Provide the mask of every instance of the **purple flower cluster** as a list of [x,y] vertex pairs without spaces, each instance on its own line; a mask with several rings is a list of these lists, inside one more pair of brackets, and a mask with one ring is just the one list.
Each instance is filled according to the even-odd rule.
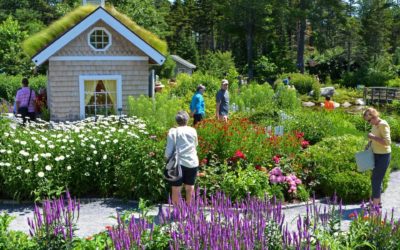
[[115,227],[109,229],[109,234],[113,242],[114,246],[116,250],[128,249],[145,249],[144,245],[142,241],[142,237],[147,233],[151,239],[154,227],[154,223],[149,223],[145,218],[136,218],[132,216],[128,224],[122,221],[118,213],[117,218],[118,225]]
[[274,167],[269,173],[269,179],[272,184],[276,184],[285,183],[285,182],[289,185],[289,189],[288,192],[291,193],[296,193],[297,189],[297,185],[301,184],[302,183],[300,179],[297,178],[294,174],[290,174],[286,176],[284,176],[282,170],[278,167]]
[[79,217],[80,204],[75,199],[71,199],[69,192],[66,193],[66,201],[62,195],[59,199],[49,200],[44,200],[41,209],[38,204],[35,204],[34,211],[34,216],[32,219],[28,218],[28,224],[30,228],[29,232],[32,237],[45,238],[51,239],[54,235],[56,237],[60,236],[66,241],[72,241],[74,234],[75,224]]
[[[282,249],[312,249],[325,249],[313,236],[315,231],[330,224],[330,220],[336,215],[340,216],[342,212],[341,205],[339,205],[339,210],[332,210],[326,207],[318,207],[315,202],[307,205],[307,213],[305,217],[298,216],[297,222],[297,230],[290,231],[288,224],[284,225],[284,217],[281,204],[274,200],[253,198],[249,196],[241,202],[232,202],[228,197],[221,193],[214,195],[208,200],[205,194],[200,195],[198,190],[195,199],[189,206],[183,201],[177,206],[170,205],[168,209],[161,211],[160,226],[170,238],[169,245],[171,249],[267,249],[282,245]],[[146,244],[142,236],[147,233],[151,235],[155,226],[148,223],[143,219],[136,219],[132,218],[127,226],[118,218],[118,226],[109,231],[116,250],[128,249],[144,249]]]

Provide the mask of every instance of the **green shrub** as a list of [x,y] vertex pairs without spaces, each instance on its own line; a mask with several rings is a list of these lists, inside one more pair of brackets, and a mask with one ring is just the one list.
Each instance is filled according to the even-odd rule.
[[397,116],[392,116],[394,115],[385,117],[384,118],[388,123],[390,126],[391,138],[393,142],[400,142],[400,117],[396,115]]
[[400,170],[400,147],[395,145],[392,145],[392,150],[391,157],[390,168],[393,170]]
[[389,87],[395,87],[400,88],[400,78],[396,77],[398,78],[392,79],[386,82],[386,85]]
[[163,132],[176,124],[175,117],[176,113],[180,110],[187,110],[190,104],[184,105],[182,98],[173,97],[169,97],[168,93],[157,93],[154,101],[153,99],[143,95],[137,98],[131,97],[128,98],[128,115],[138,117],[148,122],[152,127],[157,128]]
[[312,76],[307,74],[295,73],[291,73],[289,74],[284,74],[279,77],[278,78],[275,82],[275,84],[280,83],[284,80],[283,79],[289,76],[291,77],[290,84],[295,86],[296,90],[301,94],[307,94],[313,90],[313,85],[315,89],[319,85],[318,81]]
[[[176,83],[177,83],[175,87],[171,89],[171,94],[176,96],[181,97],[191,96],[196,91],[196,87],[200,84],[205,85],[207,93],[212,93],[216,94],[219,89],[220,89],[221,79],[212,75],[199,72],[195,72],[192,76],[185,74],[180,74],[177,76]],[[230,81],[229,90],[231,90],[232,85]]]
[[237,105],[240,111],[244,111],[248,108],[252,109],[256,109],[264,107],[270,107],[274,105],[274,99],[273,101],[274,92],[270,85],[268,84],[261,85],[257,84],[249,84],[244,86],[243,86],[238,94],[232,92],[230,103]]
[[304,136],[310,143],[314,144],[320,141],[324,138],[328,136],[335,136],[347,134],[358,134],[360,133],[352,122],[352,116],[341,111],[327,112],[323,110],[317,111],[311,111],[308,109],[303,108],[291,114],[290,113],[291,118],[284,121],[283,125],[286,131],[295,130],[299,131],[304,132]]
[[[21,81],[23,77],[24,76],[11,76],[3,74],[0,74],[0,98],[3,98],[8,101],[11,102],[13,101],[16,95],[17,90],[22,87],[21,86]],[[46,76],[36,76],[38,77],[33,77],[29,78],[29,86],[34,90],[35,90],[37,93],[40,88],[46,88],[47,84],[47,80]]]
[[282,109],[288,111],[292,111],[297,109],[301,106],[300,100],[297,96],[296,92],[294,89],[284,86],[283,83],[279,83],[276,85],[275,102],[277,108]]
[[[305,172],[309,173],[307,183],[317,191],[324,195],[331,196],[334,192],[336,190],[339,197],[346,201],[358,201],[365,198],[366,192],[370,192],[370,188],[365,191],[365,183],[370,182],[369,173],[361,174],[356,172],[357,170],[354,154],[363,149],[367,142],[364,138],[352,135],[342,135],[323,139],[322,141],[310,147],[306,153],[300,156],[300,164]],[[348,183],[348,178],[345,176],[351,176],[358,179],[354,184]],[[354,190],[355,193],[351,193],[352,191],[344,191],[348,189]],[[362,195],[355,196],[358,191]],[[360,185],[357,188],[353,185]],[[344,182],[340,184],[339,182]],[[335,189],[340,188],[340,190]]]
[[213,52],[208,50],[207,52],[200,61],[199,70],[206,74],[211,75],[219,79],[226,78],[231,82],[237,78],[238,74],[235,65],[234,59],[231,52],[223,52],[219,51]]
[[230,196],[232,200],[240,200],[247,197],[248,194],[261,198],[265,197],[265,194],[269,192],[269,185],[268,176],[263,172],[255,170],[255,168],[250,165],[245,169],[240,168],[235,171],[228,172],[225,174],[221,184],[221,191]]
[[330,176],[330,181],[323,186],[324,194],[331,197],[334,193],[344,201],[342,202],[357,202],[363,200],[369,200],[371,193],[371,183],[370,179],[366,176],[357,172],[349,171],[344,172],[336,173]]

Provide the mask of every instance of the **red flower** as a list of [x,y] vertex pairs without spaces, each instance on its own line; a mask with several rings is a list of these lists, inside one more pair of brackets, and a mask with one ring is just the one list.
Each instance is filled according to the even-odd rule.
[[207,158],[203,158],[205,159],[202,159],[200,164],[203,165],[207,165],[208,161]]
[[237,150],[234,156],[234,158],[237,158],[246,159],[246,157],[243,152],[242,152],[239,150]]
[[304,132],[294,132],[296,133],[296,137],[299,139],[303,137],[304,137]]
[[114,228],[113,227],[108,225],[109,226],[105,226],[106,230],[110,231]]
[[309,141],[305,140],[304,139],[301,143],[302,148],[304,149],[308,147],[309,145]]
[[276,156],[273,156],[272,160],[277,164],[279,164],[280,160],[281,159],[279,155],[274,155]]
[[261,170],[261,166],[260,165],[257,165],[256,164],[255,169],[260,171]]

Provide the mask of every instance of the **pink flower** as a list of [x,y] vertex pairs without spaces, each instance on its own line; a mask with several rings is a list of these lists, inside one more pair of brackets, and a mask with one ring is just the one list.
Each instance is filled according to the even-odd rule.
[[271,183],[277,183],[277,180],[275,175],[270,175],[270,179],[269,177]]
[[237,158],[246,159],[246,157],[243,152],[242,152],[239,150],[238,149],[235,153],[234,158]]
[[304,149],[308,147],[309,146],[309,142],[307,140],[303,140],[301,143],[302,148]]
[[279,164],[280,160],[280,159],[279,155],[274,155],[276,156],[273,156],[272,160],[277,164]]
[[282,176],[278,176],[276,179],[277,182],[280,183],[284,182],[284,177]]

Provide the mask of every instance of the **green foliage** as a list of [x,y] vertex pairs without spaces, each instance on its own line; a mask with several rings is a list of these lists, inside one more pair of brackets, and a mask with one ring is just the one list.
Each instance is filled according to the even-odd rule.
[[31,241],[25,233],[16,231],[10,231],[8,227],[14,218],[8,214],[4,212],[0,214],[0,249],[9,250],[16,250],[14,249],[23,250],[36,250],[38,246],[36,245],[34,241]]
[[19,44],[27,37],[27,33],[21,30],[19,23],[10,16],[5,21],[0,24],[0,73],[3,73],[12,75],[23,74],[27,74],[30,70],[32,64],[29,59],[23,52]]
[[[22,87],[21,83],[23,76],[17,75],[19,76],[11,76],[3,74],[0,74],[0,98],[3,98],[9,102],[13,102],[16,95],[18,89]],[[31,88],[37,92],[41,88],[46,88],[47,84],[47,78],[44,76],[36,76],[38,77],[33,77],[29,78],[29,85]]]
[[390,116],[384,117],[384,118],[388,123],[390,126],[390,130],[391,138],[393,142],[400,142],[400,116],[398,115],[392,115]]
[[[52,24],[47,28],[25,40],[23,44],[23,49],[28,55],[32,56],[39,51],[45,46],[51,42],[56,38],[67,30],[72,27],[83,19],[96,9],[96,6],[90,5],[82,6],[77,8],[60,19]],[[138,25],[125,15],[118,12],[115,8],[111,7],[106,7],[107,11],[124,24],[134,32],[140,37],[151,45],[156,49],[162,53],[167,55],[167,46],[166,42],[162,41],[157,36],[146,30]]]
[[246,108],[255,109],[266,107],[272,107],[274,104],[274,92],[269,84],[260,85],[256,84],[248,84],[241,88],[239,93],[232,93],[230,102],[231,104],[235,103],[240,111],[246,111]]
[[369,177],[363,175],[356,172],[346,171],[339,173],[335,173],[332,175],[330,177],[329,183],[325,183],[323,188],[324,190],[324,194],[331,196],[335,193],[339,197],[345,202],[358,202],[362,200],[368,200],[371,195],[371,182]]
[[392,79],[388,81],[387,81],[385,85],[389,87],[393,87],[400,88],[400,78],[394,78],[396,79]]
[[[175,87],[171,89],[171,94],[180,97],[186,97],[188,107],[192,96],[196,90],[196,87],[200,84],[205,85],[206,89],[205,95],[210,95],[214,97],[214,100],[217,92],[220,88],[221,80],[216,77],[209,74],[204,73],[200,72],[196,72],[191,76],[184,74],[178,74],[176,81],[177,83]],[[229,91],[232,92],[234,91],[235,87],[230,84],[229,87]]]
[[[339,111],[331,112],[327,112],[323,110],[317,111],[311,111],[308,109],[303,108],[291,114],[290,113],[291,118],[284,121],[283,124],[286,130],[295,130],[304,132],[304,136],[312,145],[320,141],[324,138],[330,136],[336,136],[348,134],[360,134],[352,120],[352,115]],[[362,124],[365,125],[365,121],[361,120]]]
[[293,111],[299,108],[301,104],[299,99],[297,96],[295,89],[289,88],[288,88],[282,84],[284,83],[279,83],[276,85],[275,102],[275,103],[278,109],[282,109],[288,111]]
[[317,191],[321,192],[326,195],[331,196],[335,193],[346,202],[354,202],[369,198],[371,187],[369,173],[362,174],[357,172],[357,168],[355,162],[354,154],[364,148],[366,140],[353,135],[345,135],[326,138],[315,145],[310,147],[306,153],[301,156],[301,163],[303,170],[309,172],[309,178],[308,182],[310,186],[315,186]]
[[319,85],[318,81],[312,76],[311,75],[296,73],[292,73],[288,74],[284,74],[278,77],[278,78],[275,82],[275,84],[282,83],[283,79],[289,76],[291,77],[290,81],[290,85],[294,85],[297,91],[301,94],[307,94],[310,92]]
[[239,200],[243,199],[247,197],[247,195],[263,198],[269,189],[269,185],[268,176],[263,172],[255,170],[253,166],[249,165],[246,169],[238,168],[236,171],[228,172],[225,174],[221,184],[221,189],[225,194],[229,195],[232,200]]
[[170,55],[168,55],[163,65],[162,66],[157,68],[159,77],[161,78],[165,78],[170,79],[174,77],[175,73],[176,66],[176,62],[174,61]]
[[275,79],[278,72],[278,68],[275,63],[271,61],[272,60],[265,56],[261,56],[255,63],[255,70],[257,75],[260,76],[261,76],[265,79]]
[[374,212],[368,214],[367,211],[363,211],[351,224],[349,230],[348,235],[345,240],[345,244],[352,249],[368,249],[381,249],[394,250],[400,248],[400,235],[399,231],[394,229],[398,227],[398,222],[390,223],[387,219],[382,213],[378,213]]
[[178,111],[184,110],[190,106],[185,107],[185,105],[180,98],[174,97],[170,98],[168,93],[157,93],[154,101],[153,99],[143,95],[137,98],[129,97],[128,102],[128,116],[135,116],[147,121],[152,127],[157,128],[164,131],[176,125],[175,116]]
[[[232,82],[236,78],[238,74],[235,66],[234,59],[231,52],[223,52],[219,51],[215,52],[207,51],[203,58],[200,60],[199,70],[216,77],[220,79],[226,78]],[[226,74],[228,74],[228,78]]]
[[400,170],[400,147],[395,145],[392,145],[392,151],[391,156],[390,167],[393,171],[398,170]]
[[299,200],[302,201],[308,201],[310,197],[309,193],[305,187],[304,185],[298,185],[297,187],[297,191],[294,195],[293,193],[294,198]]

